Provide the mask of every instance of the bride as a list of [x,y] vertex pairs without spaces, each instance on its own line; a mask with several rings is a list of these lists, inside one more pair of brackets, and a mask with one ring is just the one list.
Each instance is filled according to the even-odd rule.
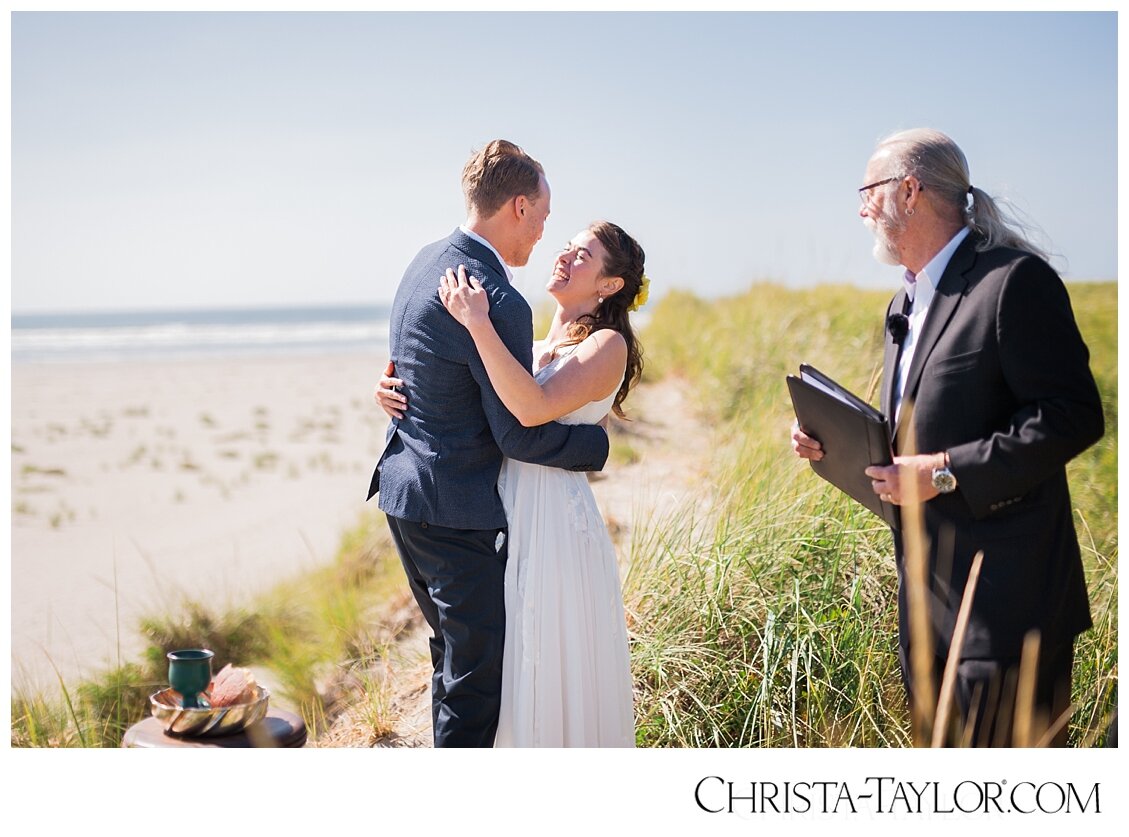
[[[578,747],[629,747],[634,745],[631,672],[625,620],[615,552],[585,474],[505,459],[497,482],[508,520],[509,558],[505,573],[506,632],[503,659],[501,711],[495,746]],[[524,368],[506,349],[489,319],[489,301],[476,278],[449,271],[440,279],[439,296],[448,311],[469,331],[499,398],[525,427],[556,420],[568,424],[605,422],[609,409],[623,417],[621,404],[642,373],[642,357],[628,315],[647,300],[643,248],[617,225],[601,220],[575,236],[558,256],[547,289],[557,304],[547,337],[534,345],[534,373]],[[408,399],[393,389],[402,383],[386,374],[376,394],[386,413],[400,415]]]

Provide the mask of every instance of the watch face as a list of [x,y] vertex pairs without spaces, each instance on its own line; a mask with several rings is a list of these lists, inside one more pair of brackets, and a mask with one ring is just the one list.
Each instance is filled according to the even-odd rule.
[[933,471],[932,478],[933,487],[942,493],[948,493],[954,490],[956,486],[956,479],[948,469],[937,469]]

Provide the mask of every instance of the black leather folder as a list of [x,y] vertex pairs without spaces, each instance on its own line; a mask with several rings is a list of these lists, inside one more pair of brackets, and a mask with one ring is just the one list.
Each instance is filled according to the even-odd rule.
[[897,506],[882,501],[872,488],[872,480],[864,472],[870,465],[890,465],[893,460],[890,433],[885,415],[808,364],[801,364],[799,376],[787,375],[787,382],[798,423],[805,433],[820,441],[825,455],[820,461],[810,461],[812,469],[820,476],[878,515],[894,528],[900,528],[900,516]]

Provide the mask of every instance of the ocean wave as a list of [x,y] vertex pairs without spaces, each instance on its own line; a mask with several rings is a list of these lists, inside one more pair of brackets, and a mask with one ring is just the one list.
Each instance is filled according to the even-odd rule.
[[100,360],[137,358],[152,355],[163,357],[175,356],[228,355],[296,352],[302,353],[342,351],[386,346],[388,333],[387,322],[315,321],[316,322],[195,324],[169,323],[112,327],[13,328],[11,335],[12,362],[46,360]]

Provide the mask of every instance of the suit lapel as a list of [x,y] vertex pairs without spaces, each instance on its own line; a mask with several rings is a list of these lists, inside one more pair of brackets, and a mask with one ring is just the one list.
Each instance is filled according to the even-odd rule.
[[[937,342],[956,311],[967,287],[966,273],[971,270],[976,260],[976,235],[967,235],[953,255],[936,289],[915,347],[912,361],[908,370],[903,392],[903,400],[916,400],[916,394],[924,366]],[[907,412],[904,408],[900,413],[895,432],[899,431]]]
[[[900,346],[895,343],[890,328],[885,328],[884,362],[882,380],[882,385],[880,391],[880,408],[893,430],[893,380],[900,351]],[[897,292],[890,305],[887,312],[887,324],[891,314],[902,311],[906,297],[906,292],[904,288]]]

